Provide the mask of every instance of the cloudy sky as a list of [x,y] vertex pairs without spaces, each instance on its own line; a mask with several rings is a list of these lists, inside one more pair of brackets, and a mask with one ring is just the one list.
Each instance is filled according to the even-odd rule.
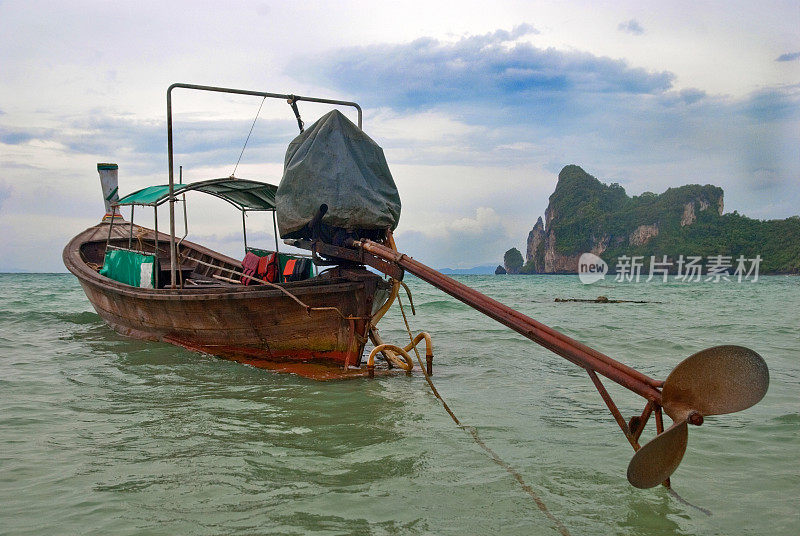
[[[716,184],[725,188],[725,209],[765,220],[800,214],[800,2],[621,1],[369,2],[49,2],[0,0],[0,271],[63,271],[60,251],[71,236],[97,222],[103,213],[96,162],[119,163],[121,193],[166,181],[165,90],[173,81],[353,100],[365,107],[364,130],[384,148],[404,205],[397,236],[399,248],[436,267],[468,267],[500,260],[508,247],[523,248],[527,233],[545,208],[560,168],[574,162],[605,182],[620,182],[631,196],[689,183]],[[179,93],[174,94],[177,161],[188,181],[230,175],[261,99]],[[288,105],[279,101],[265,103],[236,175],[278,183],[286,144],[298,133]],[[190,238],[240,256],[240,217],[221,201],[190,197]],[[261,215],[247,220],[252,238],[271,243],[271,222]],[[327,109],[301,102],[301,114],[308,125]]]

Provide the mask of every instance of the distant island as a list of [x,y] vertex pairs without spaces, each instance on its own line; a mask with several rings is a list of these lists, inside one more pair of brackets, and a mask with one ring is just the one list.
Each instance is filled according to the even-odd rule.
[[440,268],[436,270],[447,275],[492,275],[495,271],[494,264],[485,264],[469,268]]
[[718,186],[692,184],[670,189],[660,194],[648,192],[630,198],[619,184],[606,185],[576,165],[567,165],[559,174],[555,190],[551,196],[543,220],[540,216],[527,238],[525,258],[517,248],[508,249],[501,264],[494,273],[534,274],[577,273],[580,255],[588,252],[603,258],[612,273],[620,258],[642,257],[646,269],[652,256],[659,260],[667,256],[672,274],[678,269],[676,260],[682,257],[694,256],[706,259],[719,256],[735,265],[737,258],[755,259],[759,255],[761,274],[800,274],[800,217],[765,221],[748,218],[735,212],[724,215],[723,190]]

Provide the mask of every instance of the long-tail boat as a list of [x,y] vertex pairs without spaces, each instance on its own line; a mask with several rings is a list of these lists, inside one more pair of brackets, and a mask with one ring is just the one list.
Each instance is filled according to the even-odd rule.
[[[148,187],[121,198],[117,194],[117,164],[97,164],[106,199],[106,214],[102,222],[78,234],[64,247],[63,263],[76,276],[93,307],[108,325],[123,335],[175,344],[186,348],[263,367],[302,374],[320,379],[366,374],[361,368],[364,346],[384,310],[393,288],[385,279],[365,269],[359,259],[345,260],[317,275],[304,280],[271,282],[246,274],[241,261],[175,235],[175,202],[182,202],[186,225],[186,192],[198,191],[223,199],[242,212],[244,244],[248,252],[245,216],[250,211],[272,211],[274,223],[276,185],[231,177],[177,185],[173,174],[171,92],[177,87],[287,99],[295,111],[297,100],[356,107],[361,128],[361,108],[354,102],[181,84],[174,84],[167,92],[168,117],[169,184]],[[151,262],[142,264],[153,273],[137,282],[114,280],[102,268],[110,253],[117,251]],[[148,229],[132,223],[135,206],[153,207],[155,229]],[[169,203],[170,233],[158,232],[158,207]],[[299,257],[279,253],[276,224],[275,252],[281,269]],[[119,207],[131,206],[131,222],[123,221]],[[399,281],[403,270],[393,270]]]

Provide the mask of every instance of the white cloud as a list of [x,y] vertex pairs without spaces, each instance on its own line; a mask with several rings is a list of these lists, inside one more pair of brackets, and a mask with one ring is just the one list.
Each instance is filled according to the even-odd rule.
[[478,134],[484,131],[482,127],[461,122],[438,110],[431,110],[414,113],[401,113],[390,108],[379,108],[375,112],[367,114],[365,120],[369,125],[369,129],[371,137],[390,139],[396,142],[411,142],[416,145],[434,142],[438,144],[456,141],[465,136]]
[[489,263],[499,262],[504,252],[516,242],[522,241],[516,236],[516,229],[491,207],[478,207],[474,213],[474,217],[463,217],[441,223],[422,230],[412,230],[404,229],[396,234],[398,248],[419,259],[426,264],[438,267],[467,268]]
[[476,234],[484,232],[489,229],[497,228],[501,223],[500,217],[494,209],[490,207],[477,207],[475,218],[462,218],[454,220],[448,227],[448,231],[469,234]]
[[624,32],[629,33],[635,35],[642,35],[645,31],[639,22],[635,19],[631,19],[624,22],[621,22],[618,26],[618,30]]

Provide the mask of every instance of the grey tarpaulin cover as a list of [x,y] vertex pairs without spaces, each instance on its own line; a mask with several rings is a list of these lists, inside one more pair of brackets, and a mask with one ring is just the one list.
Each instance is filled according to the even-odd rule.
[[401,205],[400,198],[382,149],[339,111],[335,110],[325,115],[291,142],[286,152],[284,173],[275,197],[279,231],[282,238],[306,238],[306,226],[324,203],[329,207],[322,221],[327,226],[351,231],[395,229],[399,220]]

